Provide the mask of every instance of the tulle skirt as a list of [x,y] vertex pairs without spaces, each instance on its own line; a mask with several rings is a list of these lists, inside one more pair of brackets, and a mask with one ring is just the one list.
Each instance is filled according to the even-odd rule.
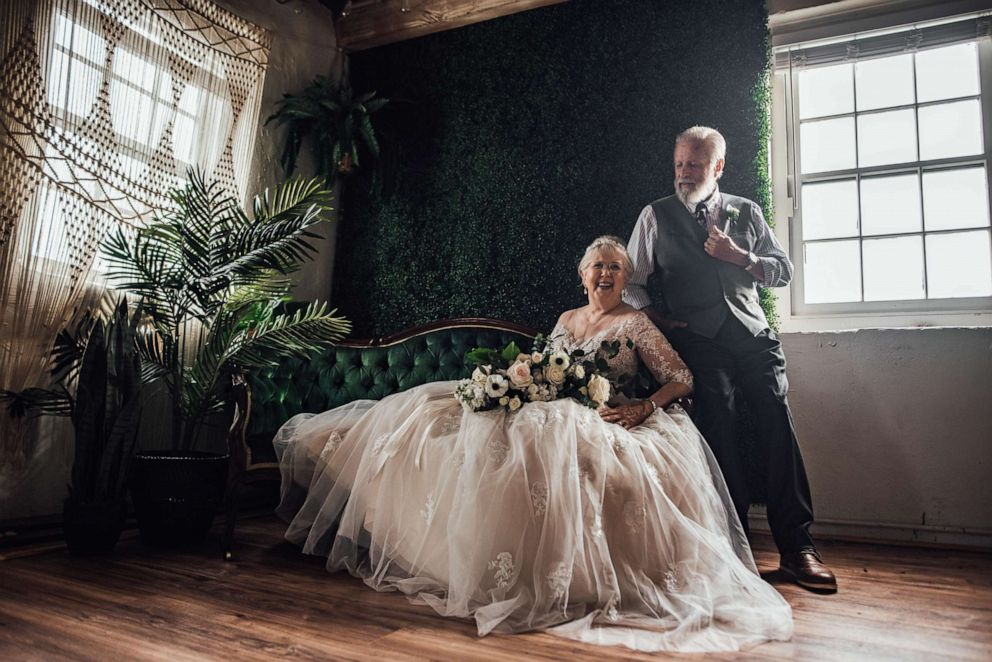
[[687,414],[677,406],[655,412],[632,431],[603,421],[596,412],[569,400],[526,404],[519,411],[465,412],[452,396],[455,382],[436,382],[375,401],[358,401],[318,415],[302,414],[285,423],[274,440],[283,474],[280,513],[289,523],[286,537],[310,554],[326,556],[328,570],[346,570],[377,590],[397,590],[445,616],[475,619],[479,634],[541,630],[586,642],[621,645],[643,651],[728,651],[792,637],[791,607],[759,575],[715,460]]

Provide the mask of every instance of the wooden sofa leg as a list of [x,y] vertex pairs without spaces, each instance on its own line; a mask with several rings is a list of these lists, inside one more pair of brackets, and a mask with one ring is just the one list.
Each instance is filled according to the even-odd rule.
[[250,415],[251,392],[244,374],[236,373],[231,377],[232,385],[230,396],[233,406],[233,421],[228,433],[227,441],[229,457],[228,473],[224,504],[225,516],[225,525],[221,541],[221,550],[224,560],[228,561],[232,560],[232,545],[241,489],[244,482],[248,456],[245,441],[245,435]]
[[[221,551],[224,561],[233,561],[232,545],[238,512],[242,480],[240,474],[229,478],[224,502],[225,520],[224,529],[221,538]],[[231,471],[237,471],[232,466]]]

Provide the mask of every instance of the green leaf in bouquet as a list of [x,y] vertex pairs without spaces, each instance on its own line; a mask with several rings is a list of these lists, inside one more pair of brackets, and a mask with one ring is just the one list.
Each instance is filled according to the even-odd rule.
[[490,348],[476,348],[465,354],[465,359],[466,363],[476,366],[490,364],[494,364],[498,362],[499,354],[494,350]]
[[605,358],[601,357],[597,357],[595,361],[595,365],[597,370],[604,373],[608,372],[609,368],[609,363]]
[[502,359],[508,364],[513,363],[517,356],[522,352],[518,345],[512,340],[503,350],[501,354]]
[[628,337],[626,340],[626,345],[628,349],[633,349],[635,345],[632,339]]

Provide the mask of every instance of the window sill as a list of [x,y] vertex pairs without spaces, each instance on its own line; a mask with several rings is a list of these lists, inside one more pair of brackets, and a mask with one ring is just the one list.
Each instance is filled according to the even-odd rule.
[[895,313],[889,314],[875,313],[795,316],[780,313],[779,333],[823,332],[868,329],[883,329],[992,327],[992,312],[968,311],[964,312],[921,313]]

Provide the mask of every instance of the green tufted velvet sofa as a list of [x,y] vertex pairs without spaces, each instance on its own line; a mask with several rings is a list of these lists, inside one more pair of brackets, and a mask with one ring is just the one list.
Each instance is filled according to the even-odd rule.
[[286,358],[278,366],[258,371],[247,379],[236,375],[232,398],[235,409],[234,422],[228,437],[230,460],[226,501],[226,528],[221,543],[225,559],[231,559],[231,545],[236,518],[238,497],[241,485],[259,480],[279,480],[278,467],[271,442],[277,429],[294,415],[305,412],[322,412],[358,399],[378,399],[429,382],[465,378],[472,372],[465,362],[465,353],[477,347],[502,348],[512,340],[528,351],[537,331],[518,324],[486,318],[463,318],[436,322],[380,338],[344,341],[308,359]]
[[308,360],[286,359],[277,367],[260,371],[251,377],[252,411],[248,434],[252,438],[260,436],[270,441],[276,430],[289,418],[301,412],[322,412],[358,399],[378,399],[426,383],[467,377],[472,370],[464,362],[465,353],[477,347],[502,347],[514,340],[527,351],[537,331],[503,321],[480,318],[467,318],[441,321],[377,339],[344,341]]

